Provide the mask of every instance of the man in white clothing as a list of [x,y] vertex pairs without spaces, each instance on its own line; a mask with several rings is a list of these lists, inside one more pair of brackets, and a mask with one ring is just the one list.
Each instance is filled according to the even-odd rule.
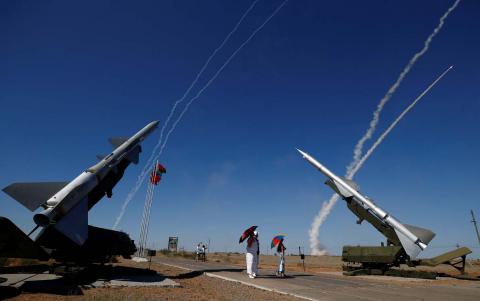
[[254,278],[257,276],[258,272],[258,261],[259,251],[258,232],[254,231],[252,236],[249,237],[247,242],[246,253],[247,275],[248,273],[249,278]]

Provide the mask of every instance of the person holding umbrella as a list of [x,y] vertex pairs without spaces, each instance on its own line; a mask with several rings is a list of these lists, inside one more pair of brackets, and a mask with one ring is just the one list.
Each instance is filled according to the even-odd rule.
[[283,243],[285,236],[286,235],[277,235],[272,239],[271,248],[275,247],[276,245],[277,249],[277,253],[279,254],[280,258],[279,266],[276,275],[283,278],[285,277],[285,252],[286,248]]
[[278,270],[277,275],[283,278],[285,277],[285,252],[286,248],[283,243],[283,239],[279,244],[277,248],[277,253],[280,254],[280,261]]
[[239,243],[243,242],[248,236],[246,251],[246,259],[247,273],[249,277],[253,279],[257,276],[258,272],[258,262],[259,250],[258,233],[256,230],[257,226],[253,226],[248,229],[244,231],[244,232],[240,238]]
[[[258,237],[258,232],[256,229],[253,233],[253,235],[249,240],[251,239],[251,243],[252,249],[254,256],[253,255],[252,272],[253,278],[255,278],[258,274],[259,261],[260,247]],[[247,244],[247,249],[249,244],[249,242],[248,241]]]

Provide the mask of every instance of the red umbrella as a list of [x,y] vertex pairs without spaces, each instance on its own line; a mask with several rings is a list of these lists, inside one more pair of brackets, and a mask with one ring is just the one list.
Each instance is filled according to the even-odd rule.
[[252,235],[253,235],[253,233],[257,227],[258,226],[253,226],[244,231],[239,240],[239,243],[241,243],[247,238]]
[[278,246],[281,242],[282,243],[286,235],[279,235],[275,236],[272,240],[271,244],[271,248]]

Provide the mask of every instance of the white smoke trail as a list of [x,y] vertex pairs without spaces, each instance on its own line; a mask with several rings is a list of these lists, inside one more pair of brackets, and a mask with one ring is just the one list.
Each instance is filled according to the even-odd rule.
[[[357,165],[347,173],[346,178],[348,179],[352,179],[354,175],[358,172],[365,162],[371,155],[376,148],[381,144],[386,137],[412,108],[438,83],[453,67],[453,65],[446,70],[419,95],[389,126],[360,159]],[[333,194],[329,201],[324,203],[320,211],[313,221],[311,230],[310,231],[310,242],[312,255],[324,255],[328,252],[320,247],[320,243],[318,237],[320,227],[327,217],[333,207],[339,198],[337,194]]]
[[318,256],[327,255],[327,250],[323,249],[318,238],[319,236],[320,227],[325,220],[338,199],[338,194],[333,194],[330,199],[326,202],[324,202],[321,209],[317,215],[314,219],[312,223],[311,228],[309,231],[309,236],[311,251],[311,255],[316,255]]
[[237,54],[245,45],[249,43],[252,38],[275,16],[278,12],[289,0],[284,0],[273,12],[249,37],[239,46],[225,62],[217,71],[212,77],[197,93],[186,105],[181,113],[167,134],[164,142],[157,157],[158,158],[162,153],[170,135],[175,129],[177,125],[180,121],[190,106],[196,99],[200,97],[204,90],[208,88],[210,85]]
[[260,0],[255,0],[244,13],[239,20],[217,48],[209,56],[181,98],[176,100],[168,116],[161,129],[159,139],[145,165],[143,169],[137,178],[136,182],[128,194],[121,208],[120,213],[115,222],[113,229],[116,229],[122,218],[128,204],[138,191],[143,183],[155,157],[157,150],[161,145],[163,140],[163,136],[167,126],[174,114],[178,105],[184,101],[187,95],[188,95],[212,60],[216,55],[224,46],[228,42],[230,38],[237,30],[245,18]]
[[[443,26],[446,19],[451,12],[456,8],[460,1],[461,0],[456,0],[452,6],[442,15],[437,26],[424,42],[424,47],[411,58],[409,62],[400,74],[394,84],[389,89],[385,95],[380,101],[376,109],[373,114],[373,117],[367,130],[357,143],[354,149],[354,154],[352,162],[347,166],[346,177],[350,179],[352,178],[351,172],[356,167],[360,160],[365,142],[370,139],[374,133],[384,106],[390,99],[396,91],[405,77],[409,72],[419,58],[427,52],[433,39],[439,32]],[[338,199],[332,196],[327,203],[324,204],[319,212],[315,217],[312,223],[311,229],[309,231],[311,252],[312,254],[316,253],[318,254],[326,252],[317,248],[320,244],[318,235],[320,228],[323,223]]]
[[454,67],[452,66],[446,70],[417,97],[390,125],[375,142],[367,151],[359,161],[357,165],[351,171],[349,176],[350,180],[363,165],[377,147],[382,143],[385,138],[410,110],[416,105],[418,101],[422,99],[424,95],[430,91],[436,84],[440,80]]
[[[230,37],[237,29],[239,25],[259,0],[256,0],[247,10],[232,31],[217,49],[212,54],[204,65],[192,84],[182,98],[174,104],[174,106],[161,130],[161,136],[151,156],[147,162],[148,163],[158,159],[163,152],[169,137],[176,127],[194,100],[201,96],[204,90],[210,86],[210,85],[237,54],[278,12],[289,0],[284,0],[264,22],[240,45],[202,88],[187,104],[182,111],[177,119],[173,124],[171,128],[167,133],[162,144],[162,140],[163,134],[167,124],[170,120],[178,104],[182,102],[190,91],[213,57],[223,46]],[[144,169],[137,179],[137,183],[127,196],[121,208],[121,210],[112,229],[116,229],[122,219],[125,212],[126,208],[140,187],[147,173],[149,166],[146,164]],[[154,156],[155,152],[159,145],[161,145],[159,153]]]
[[136,191],[132,194],[134,195],[142,183],[150,166],[154,159],[157,150],[161,145],[163,140],[163,136],[167,126],[174,114],[178,105],[183,102],[192,89],[198,81],[200,77],[208,66],[211,61],[216,55],[224,46],[228,42],[230,38],[237,30],[245,18],[254,7],[259,0],[255,0],[250,6],[244,13],[234,27],[228,34],[221,43],[211,54],[207,59],[202,67],[183,95],[180,99],[176,100],[160,131],[160,137],[144,167],[141,173],[138,177],[137,182],[132,191]]
[[351,171],[357,164],[362,154],[362,150],[365,142],[371,138],[376,129],[377,124],[378,124],[381,112],[386,103],[388,102],[399,87],[405,77],[417,61],[420,58],[429,50],[429,46],[433,39],[439,32],[443,26],[445,20],[452,11],[456,8],[460,1],[461,0],[456,0],[454,4],[442,15],[437,26],[424,42],[424,47],[411,58],[409,62],[402,71],[393,85],[389,89],[377,106],[377,109],[373,112],[373,117],[370,123],[370,126],[367,130],[364,135],[357,143],[354,149],[354,153],[353,160],[350,164],[347,169],[347,173]]

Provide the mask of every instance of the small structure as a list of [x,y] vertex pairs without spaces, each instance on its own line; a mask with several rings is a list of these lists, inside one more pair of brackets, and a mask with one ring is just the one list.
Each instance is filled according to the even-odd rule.
[[178,237],[169,237],[168,246],[168,251],[171,252],[177,252],[178,248]]

